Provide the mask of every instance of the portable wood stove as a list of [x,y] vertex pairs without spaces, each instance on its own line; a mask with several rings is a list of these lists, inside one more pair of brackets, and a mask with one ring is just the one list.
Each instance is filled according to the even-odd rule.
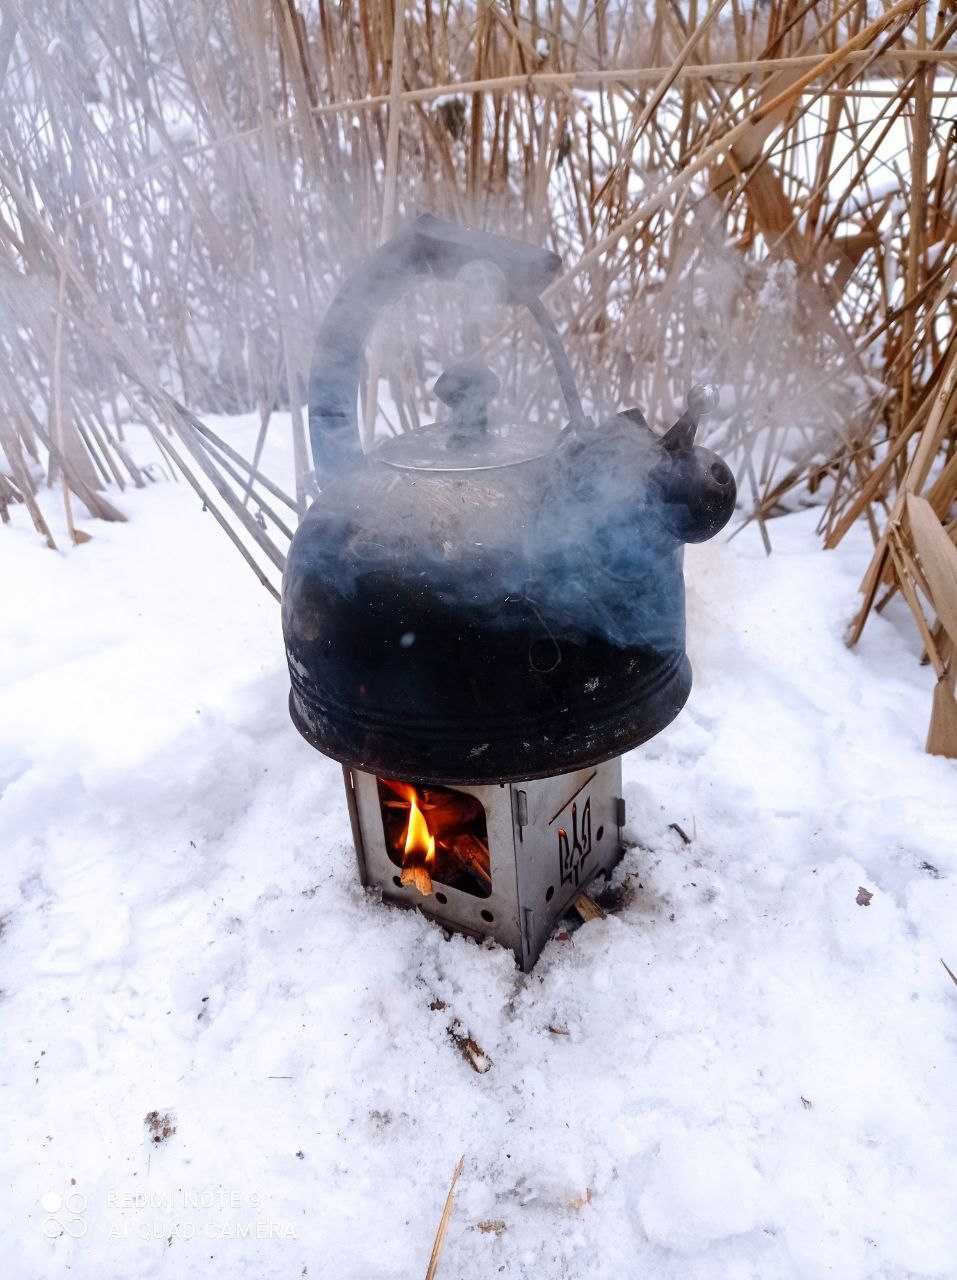
[[512,951],[523,970],[530,971],[560,917],[595,878],[607,877],[622,854],[621,829],[625,820],[620,757],[592,767],[532,781],[472,786],[415,785],[382,779],[356,768],[343,768],[360,877],[364,885],[380,889],[384,900],[418,909],[448,928],[480,938],[491,937]]

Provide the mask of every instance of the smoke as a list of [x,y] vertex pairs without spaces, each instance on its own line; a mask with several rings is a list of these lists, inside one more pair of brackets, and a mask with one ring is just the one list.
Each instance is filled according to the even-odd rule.
[[[728,238],[726,214],[708,197],[675,221],[667,234],[671,252],[656,255],[665,267],[621,281],[590,305],[582,302],[581,289],[560,289],[547,303],[565,340],[586,410],[597,420],[637,405],[657,433],[664,433],[682,411],[688,388],[703,381],[720,387],[719,409],[701,425],[700,440],[717,450],[733,467],[746,509],[794,466],[824,461],[881,388],[865,376],[846,336],[836,327],[822,274],[781,255],[755,262],[745,255],[746,242]],[[493,369],[502,383],[493,411],[516,432],[533,423],[557,434],[569,417],[547,350],[532,320],[518,308],[501,306],[501,281],[494,267],[473,263],[458,279],[421,286],[388,309],[375,329],[373,363],[388,372],[376,432],[377,440],[444,416],[447,411],[427,392],[445,366],[461,359],[480,359]]]
[[[374,328],[382,338],[375,359],[391,365],[390,388],[401,391],[400,352],[415,349],[403,372],[420,383],[462,360],[489,363],[502,387],[488,409],[489,428],[465,449],[454,412],[435,402],[434,417],[453,421],[386,441],[400,427],[415,428],[408,412],[379,428],[379,462],[361,466],[347,392],[342,413],[323,418],[350,447],[349,458],[320,442],[320,497],[292,548],[285,584],[287,634],[307,646],[320,641],[343,602],[414,647],[424,630],[468,625],[529,634],[529,669],[545,673],[563,661],[567,644],[599,643],[621,652],[667,655],[684,652],[683,531],[703,519],[701,537],[714,532],[731,513],[722,504],[734,490],[719,457],[698,449],[680,458],[660,446],[691,385],[705,380],[719,384],[722,398],[705,436],[759,494],[780,465],[804,450],[826,451],[840,429],[848,391],[844,356],[827,331],[823,303],[789,260],[746,264],[737,246],[727,241],[720,212],[703,203],[675,229],[669,267],[658,278],[640,282],[633,297],[608,298],[600,362],[586,364],[582,328],[565,324],[590,422],[584,431],[573,426],[544,343],[520,308],[503,306],[511,288],[507,273],[478,261],[447,280],[416,285],[411,304],[405,280],[376,277],[375,296],[358,298],[363,344]],[[550,308],[562,320],[562,291]]]
[[695,381],[720,386],[719,410],[705,423],[702,438],[726,457],[735,470],[744,500],[756,499],[794,464],[827,459],[851,421],[879,389],[863,376],[848,339],[836,326],[821,271],[799,266],[788,256],[772,256],[756,262],[745,257],[746,241],[728,239],[726,217],[716,203],[706,198],[674,226],[668,267],[655,278],[640,283],[634,297],[622,300],[617,321],[631,372],[630,386],[621,389],[647,408],[649,420],[659,422],[678,411],[683,393]]

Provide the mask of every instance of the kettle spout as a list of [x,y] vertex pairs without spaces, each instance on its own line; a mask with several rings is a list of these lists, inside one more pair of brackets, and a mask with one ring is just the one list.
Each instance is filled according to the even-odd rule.
[[711,384],[696,384],[687,393],[685,411],[674,425],[661,440],[661,445],[668,453],[687,453],[693,447],[700,419],[713,412],[717,406],[719,397],[718,388]]

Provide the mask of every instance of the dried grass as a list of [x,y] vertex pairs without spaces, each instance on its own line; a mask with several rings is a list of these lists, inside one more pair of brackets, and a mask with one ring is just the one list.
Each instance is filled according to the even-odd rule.
[[[954,604],[918,542],[907,495],[924,495],[945,540],[956,540],[957,129],[954,125],[957,14],[909,0],[870,13],[862,0],[773,1],[755,6],[658,0],[650,7],[491,0],[393,5],[331,0],[128,0],[105,7],[96,0],[5,1],[0,10],[0,439],[9,464],[0,489],[0,516],[22,499],[42,537],[54,543],[34,497],[39,463],[95,518],[121,518],[106,489],[147,482],[123,442],[126,417],[145,416],[166,459],[194,485],[273,592],[290,530],[268,499],[303,510],[312,493],[302,407],[316,322],[344,268],[406,213],[423,207],[546,244],[563,255],[568,271],[549,294],[591,409],[639,402],[664,424],[690,383],[706,375],[727,388],[712,442],[734,458],[747,511],[771,546],[774,516],[809,499],[820,504],[823,545],[836,546],[856,521],[867,520],[876,544],[850,640],[897,590],[907,599],[939,678],[938,701],[951,714]],[[456,290],[402,303],[369,355],[396,403],[394,421],[376,403],[380,378],[370,376],[363,437],[410,428],[433,410],[424,378],[455,352]],[[522,322],[494,349],[511,414],[546,412],[558,390],[541,378],[542,344]],[[262,449],[278,405],[291,409],[296,494],[288,499],[261,472]],[[194,411],[258,410],[262,427],[251,462],[206,434]]]

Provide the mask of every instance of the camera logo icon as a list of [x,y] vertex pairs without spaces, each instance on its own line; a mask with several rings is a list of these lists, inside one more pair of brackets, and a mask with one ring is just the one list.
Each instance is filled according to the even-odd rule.
[[45,1214],[42,1226],[43,1234],[49,1239],[55,1239],[65,1234],[75,1239],[81,1239],[87,1232],[87,1223],[84,1216],[87,1206],[87,1199],[81,1192],[73,1191],[64,1196],[52,1191],[45,1193],[39,1202]]

